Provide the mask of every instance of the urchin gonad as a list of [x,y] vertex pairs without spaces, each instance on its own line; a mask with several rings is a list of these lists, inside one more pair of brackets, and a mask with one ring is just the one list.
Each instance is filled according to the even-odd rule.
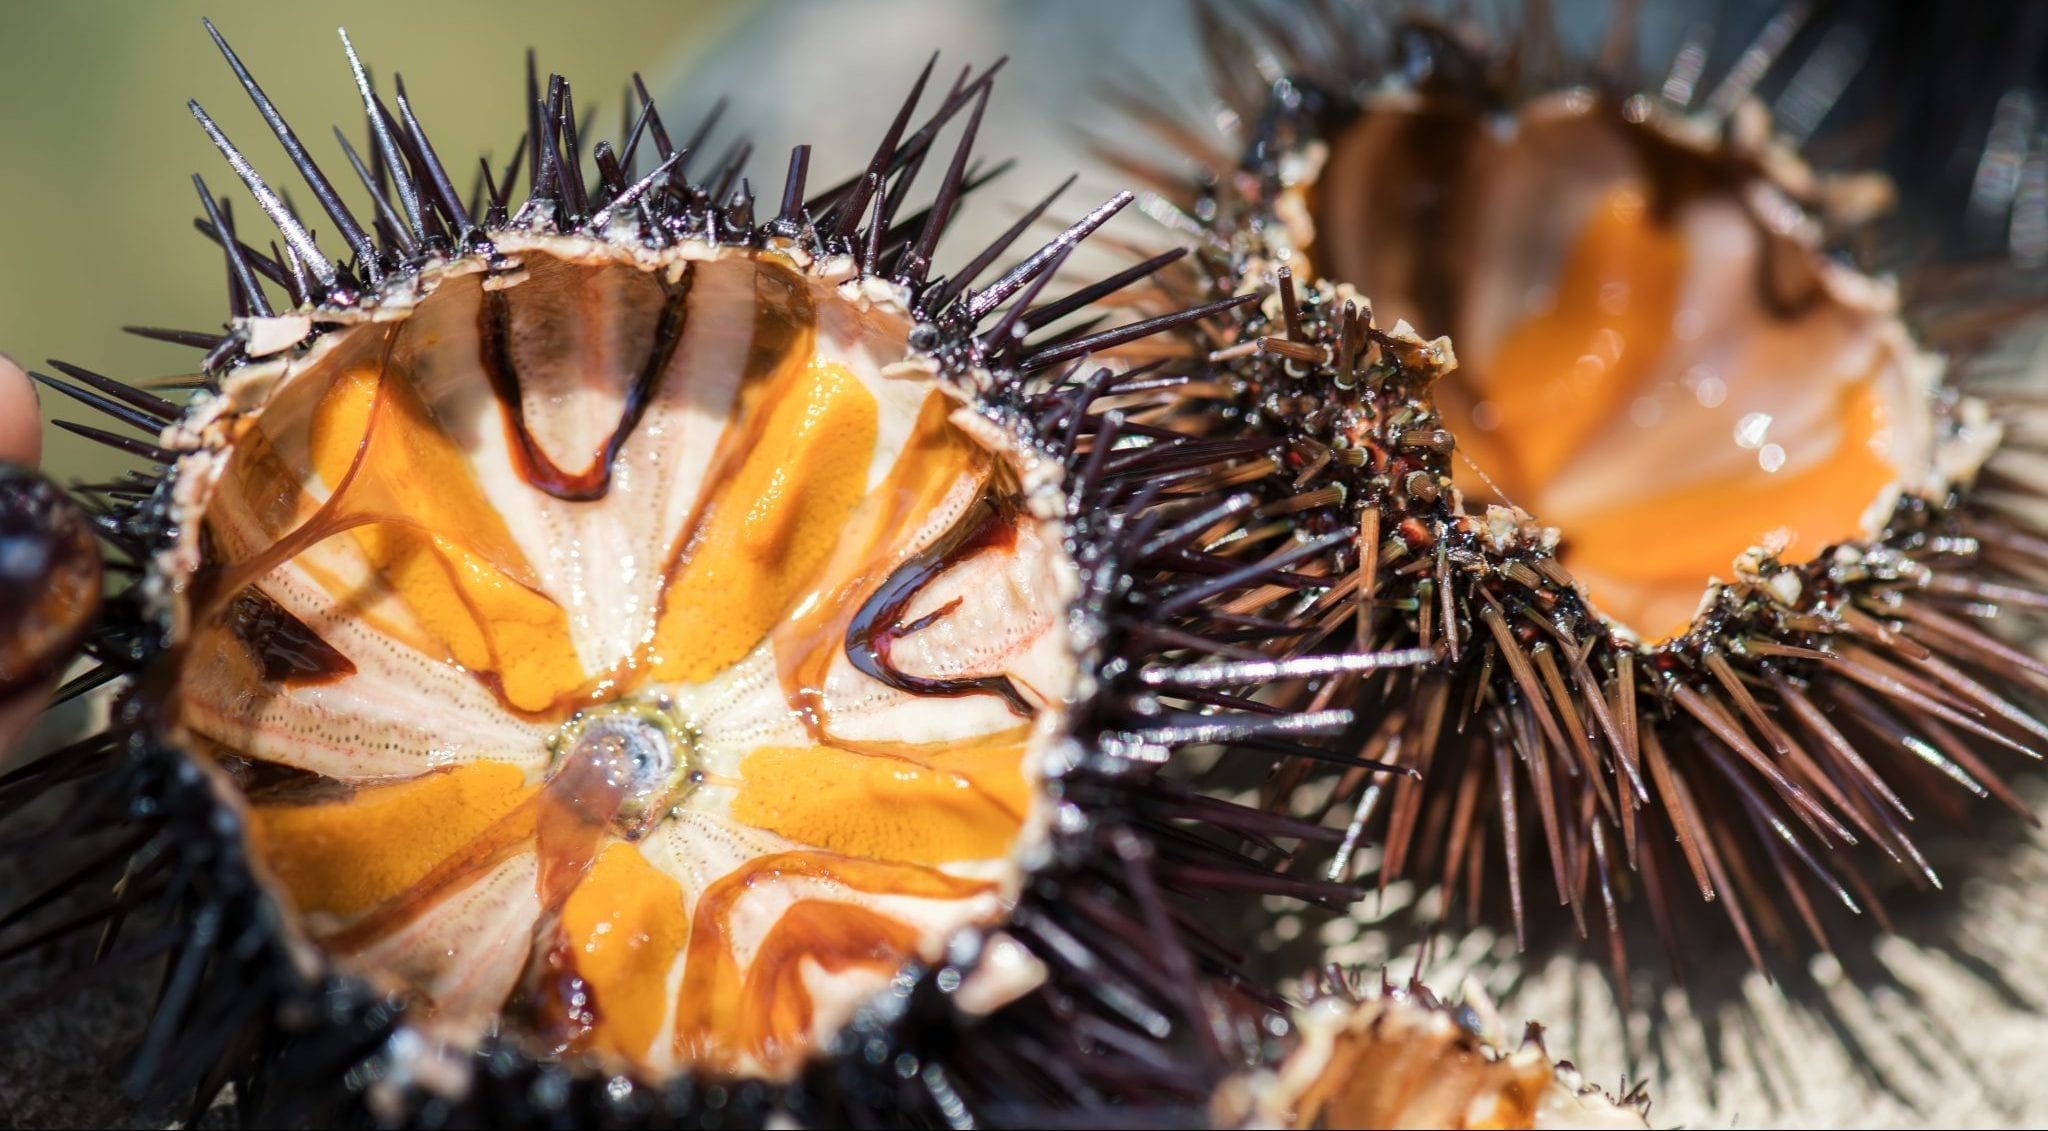
[[[1898,284],[1851,268],[1836,251],[1886,197],[1873,178],[1815,174],[1748,93],[1776,49],[1761,46],[1697,107],[1698,59],[1681,82],[1639,88],[1624,65],[1579,64],[1586,86],[1556,80],[1571,69],[1546,27],[1511,45],[1477,45],[1425,21],[1363,32],[1336,16],[1296,15],[1250,32],[1221,15],[1210,26],[1217,67],[1246,135],[1243,161],[1199,185],[1165,182],[1154,209],[1188,234],[1208,287],[1265,286],[1267,300],[1211,345],[1214,375],[1180,406],[1181,428],[1220,436],[1216,522],[1195,544],[1288,561],[1296,583],[1221,595],[1181,628],[1196,637],[1236,627],[1266,635],[1229,694],[1293,711],[1352,706],[1360,722],[1334,749],[1278,750],[1279,772],[1260,787],[1271,804],[1346,830],[1328,874],[1440,879],[1445,905],[1505,891],[1519,934],[1525,915],[1524,857],[1547,861],[1544,899],[1605,913],[1613,962],[1622,963],[1618,902],[1640,891],[1671,940],[1684,886],[1718,902],[1753,958],[1794,934],[1782,906],[1825,946],[1816,892],[1858,910],[1874,901],[1846,846],[1869,844],[1923,885],[1938,882],[1908,830],[1916,813],[1956,814],[1957,791],[2018,803],[2000,777],[1999,758],[2033,754],[2048,728],[2033,712],[2045,670],[1985,621],[2036,610],[2041,544],[2014,500],[2039,493],[2021,468],[1987,459],[2013,443],[1934,347],[1973,352],[1986,326],[1918,343],[1902,318]],[[1332,649],[1433,649],[1428,665],[1348,671],[1313,658]],[[1287,79],[1255,83],[1237,70],[1247,38],[1268,43]],[[1279,541],[1278,515],[1326,538],[1316,550]],[[1785,15],[1766,36],[1781,48],[1797,18]],[[1248,432],[1270,438],[1267,447],[1230,451]],[[1506,884],[1485,878],[1504,850]]]
[[[396,78],[394,114],[343,37],[367,124],[367,158],[341,140],[373,211],[352,211],[224,39],[215,40],[349,254],[335,260],[213,116],[190,108],[284,242],[261,252],[201,179],[199,228],[222,248],[232,309],[224,332],[137,331],[206,352],[201,375],[145,391],[71,365],[56,386],[137,433],[81,430],[160,469],[80,488],[102,538],[141,581],[111,598],[68,695],[128,675],[109,730],[0,780],[8,810],[60,788],[79,791],[49,890],[0,918],[10,954],[98,925],[106,962],[164,961],[164,989],[130,1075],[134,1086],[188,1090],[202,1109],[228,1083],[254,1119],[517,1123],[588,1113],[623,1122],[931,1122],[1123,1103],[1199,1111],[1225,1060],[1201,977],[1229,960],[1164,894],[1214,882],[1287,894],[1301,886],[1227,847],[1234,821],[1270,828],[1267,814],[1186,800],[1143,754],[1144,704],[1121,694],[1110,609],[1126,578],[1120,507],[1178,465],[1175,443],[1119,445],[1094,403],[1158,394],[1160,376],[1098,356],[1238,305],[1238,298],[1101,328],[1101,315],[1170,257],[1048,294],[1068,255],[1132,199],[1123,193],[998,271],[1050,197],[946,277],[933,259],[963,194],[986,178],[972,157],[992,72],[967,72],[913,125],[932,67],[919,76],[865,171],[821,191],[809,188],[809,149],[794,150],[773,218],[757,219],[742,146],[693,177],[708,125],[678,146],[642,90],[623,144],[586,143],[568,83],[529,76],[526,135],[511,166],[462,198]],[[1154,840],[1212,826],[1224,836],[1155,853]],[[911,189],[926,161],[941,173],[921,210]],[[60,897],[91,904],[53,922]]]

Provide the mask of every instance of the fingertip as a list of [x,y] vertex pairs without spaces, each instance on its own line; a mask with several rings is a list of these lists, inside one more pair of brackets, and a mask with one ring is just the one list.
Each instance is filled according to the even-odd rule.
[[42,443],[42,433],[38,395],[25,370],[5,354],[0,354],[0,462],[9,462],[33,467],[39,465]]

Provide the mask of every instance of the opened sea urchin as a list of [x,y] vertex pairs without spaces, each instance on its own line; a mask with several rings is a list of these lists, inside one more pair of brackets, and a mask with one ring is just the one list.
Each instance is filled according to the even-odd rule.
[[[1273,818],[1158,792],[1142,701],[1104,691],[1127,666],[1102,651],[1125,566],[1116,504],[1171,469],[1172,444],[1111,454],[1090,403],[1158,388],[1157,377],[1091,358],[1237,301],[1103,329],[1064,322],[1150,272],[1139,267],[1040,301],[1069,252],[1131,199],[1121,195],[984,283],[1043,205],[947,277],[933,258],[964,191],[991,74],[965,73],[913,129],[927,67],[863,173],[816,192],[800,147],[767,220],[733,154],[699,177],[643,93],[628,137],[586,149],[567,82],[531,82],[520,159],[464,199],[397,81],[394,113],[349,48],[370,155],[342,146],[374,208],[354,212],[219,35],[214,37],[350,256],[336,260],[212,116],[191,109],[284,242],[266,255],[201,180],[202,229],[222,246],[231,284],[227,332],[146,331],[208,351],[189,406],[69,365],[59,386],[137,433],[89,432],[164,469],[85,490],[107,542],[142,568],[86,647],[103,664],[75,686],[132,674],[110,730],[20,771],[0,786],[10,807],[67,781],[84,787],[52,886],[6,917],[26,946],[98,925],[108,963],[162,959],[166,980],[131,1079],[211,1097],[230,1082],[252,1118],[524,1122],[582,1111],[631,1122],[954,1120],[1111,1102],[1201,1106],[1218,1076],[1199,968],[1226,961],[1161,894],[1206,879],[1291,886],[1217,841],[1157,859],[1147,830]],[[922,211],[907,202],[926,159],[942,171]],[[55,923],[41,916],[66,893],[90,906]]]
[[[1875,901],[1851,845],[1888,857],[1915,883],[1938,883],[1913,833],[1918,814],[1955,812],[1958,791],[2018,803],[2000,777],[2048,736],[2035,708],[2046,670],[2000,632],[2038,607],[2043,546],[2024,505],[2040,487],[2000,453],[2016,446],[1970,388],[1971,358],[2020,305],[1977,296],[1993,316],[1945,333],[1933,319],[1909,326],[1913,284],[1857,270],[1845,250],[1887,199],[1881,181],[1816,173],[1797,153],[1854,68],[1816,47],[1776,122],[1749,95],[1801,25],[1784,12],[1702,100],[1704,55],[1688,54],[1661,87],[1636,79],[1626,33],[1601,60],[1574,60],[1542,20],[1506,45],[1433,23],[1261,10],[1255,19],[1211,18],[1212,63],[1244,135],[1201,184],[1164,182],[1156,210],[1186,235],[1213,288],[1266,287],[1267,300],[1211,345],[1214,368],[1168,425],[1241,445],[1205,484],[1218,508],[1193,547],[1285,567],[1289,577],[1186,610],[1192,636],[1236,631],[1269,662],[1214,690],[1267,710],[1351,710],[1358,722],[1335,739],[1267,749],[1279,769],[1258,786],[1272,805],[1344,831],[1326,875],[1359,875],[1368,845],[1381,882],[1418,874],[1473,908],[1504,893],[1518,931],[1538,902],[1604,913],[1613,963],[1622,965],[1619,905],[1640,892],[1674,943],[1686,888],[1716,902],[1753,958],[1803,930],[1826,946],[1825,901],[1861,911]],[[1417,649],[1429,660],[1344,668],[1314,659],[1336,649],[1391,656]]]

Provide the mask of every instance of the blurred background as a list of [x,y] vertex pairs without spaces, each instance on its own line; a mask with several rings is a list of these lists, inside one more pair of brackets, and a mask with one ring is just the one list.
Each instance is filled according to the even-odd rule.
[[[231,0],[161,3],[10,3],[0,6],[0,101],[14,109],[0,125],[0,199],[9,220],[0,229],[0,349],[31,369],[53,356],[127,379],[195,366],[194,352],[121,334],[122,323],[216,330],[225,314],[222,257],[191,225],[199,205],[189,176],[199,171],[224,199],[234,180],[185,107],[195,98],[277,183],[288,166],[199,22],[209,15],[246,61],[331,177],[348,177],[329,124],[360,132],[361,113],[336,31],[337,13],[345,12],[359,51],[380,77],[398,70],[444,151],[507,154],[523,127],[524,49],[537,44],[547,66],[591,78],[616,115],[617,81],[638,69],[653,83],[681,75],[743,15],[742,5],[721,0],[673,4],[602,2],[566,5],[519,0],[482,7],[373,0],[338,8]],[[59,480],[107,465],[108,450],[54,430],[46,440],[46,465]],[[84,421],[90,411],[44,390],[45,415]]]
[[[972,203],[966,230],[999,226],[1073,171],[1083,175],[1058,210],[1070,216],[1122,185],[1088,159],[1090,138],[1128,145],[1104,88],[1145,90],[1200,121],[1210,103],[1190,8],[1176,0],[947,3],[936,0],[642,3],[511,0],[484,5],[365,0],[335,8],[230,0],[39,4],[0,2],[0,235],[0,349],[33,369],[52,356],[126,378],[174,374],[196,365],[193,351],[119,334],[122,323],[212,331],[224,315],[222,258],[194,229],[193,171],[252,214],[184,105],[196,97],[275,184],[288,166],[199,24],[211,15],[332,177],[347,170],[327,125],[359,130],[360,112],[334,27],[341,17],[379,79],[397,70],[444,154],[489,154],[500,166],[523,127],[523,50],[576,83],[576,103],[608,138],[617,130],[625,79],[638,70],[679,134],[723,93],[735,98],[721,139],[752,135],[756,184],[779,183],[788,145],[813,142],[813,184],[857,166],[931,51],[944,50],[938,74],[1011,57],[983,130],[981,151],[1019,165]],[[1518,959],[1511,942],[1483,929],[1446,937],[1423,974],[1447,993],[1468,972],[1500,1000],[1505,1017],[1545,1021],[1551,1048],[1607,1087],[1647,1077],[1657,1126],[1818,1125],[1910,1126],[2048,1123],[2048,1086],[2036,1064],[2048,1020],[2048,845],[2014,823],[1938,862],[1959,880],[1941,899],[1902,906],[1894,934],[1765,980],[1734,955],[1695,967],[1681,990],[1658,968],[1638,972],[1637,1013],[1622,1018],[1603,977],[1567,950]],[[0,1125],[162,1124],[108,1085],[141,1004],[134,994],[103,994],[0,1023]],[[1409,971],[1416,939],[1383,923],[1415,896],[1400,886],[1353,920],[1305,925],[1275,907],[1275,945],[1326,942],[1341,959]],[[1643,4],[1645,51],[1670,53],[1681,35],[1706,27],[1718,44],[1743,43],[1774,6],[1762,0]],[[122,457],[52,429],[44,462],[56,478],[103,477]],[[1613,6],[1606,0],[1555,3],[1571,39],[1597,42]],[[85,421],[87,411],[47,393],[45,416]],[[1122,234],[1157,238],[1141,217],[1126,216]],[[2021,782],[2037,807],[2048,807],[2039,779]],[[1967,94],[1972,60],[1954,60]]]
[[[402,74],[418,111],[463,191],[475,174],[468,155],[488,155],[501,167],[523,129],[524,51],[536,47],[541,70],[562,72],[601,137],[616,136],[627,78],[641,73],[673,132],[684,133],[723,96],[732,99],[710,152],[743,134],[755,144],[755,183],[779,183],[790,145],[812,143],[814,180],[859,168],[923,62],[940,50],[939,77],[1010,58],[989,108],[979,151],[1017,167],[968,203],[959,241],[1002,226],[1072,172],[1082,176],[1053,215],[1075,215],[1124,184],[1090,165],[1091,141],[1130,146],[1107,90],[1141,91],[1200,120],[1210,100],[1190,5],[1178,0],[993,0],[964,4],[944,0],[591,2],[573,8],[538,0],[473,5],[372,0],[331,8],[240,0],[164,0],[147,4],[0,3],[0,99],[15,111],[0,122],[0,199],[12,221],[0,227],[0,351],[35,369],[51,356],[124,378],[169,374],[195,364],[193,352],[119,333],[123,323],[214,331],[225,314],[224,270],[218,249],[191,227],[200,209],[189,177],[199,171],[219,197],[240,201],[242,192],[185,107],[195,98],[276,187],[293,191],[289,165],[203,30],[201,16],[212,18],[346,197],[358,195],[329,127],[340,123],[360,146],[361,113],[335,27],[343,21],[373,75]],[[44,460],[57,478],[106,470],[107,450],[52,429]],[[1669,41],[1704,17],[1704,7],[1650,5],[1646,38]],[[1590,43],[1602,33],[1609,0],[1564,0],[1565,26]],[[47,394],[45,416],[86,421],[91,411]],[[1157,234],[1134,216],[1118,219],[1126,234]]]
[[[243,195],[185,106],[196,98],[274,185],[290,190],[289,166],[199,22],[213,18],[326,171],[353,199],[355,187],[328,127],[340,122],[355,141],[362,117],[335,27],[344,18],[362,58],[379,79],[397,71],[442,153],[464,155],[451,174],[465,191],[474,173],[467,154],[489,155],[501,166],[523,128],[524,50],[536,47],[541,69],[565,74],[601,136],[614,137],[629,75],[642,73],[672,130],[682,134],[724,94],[734,100],[712,145],[714,153],[744,130],[756,143],[755,176],[778,180],[789,145],[810,141],[818,177],[857,167],[931,51],[944,49],[939,72],[1013,56],[983,130],[985,152],[1019,158],[1019,169],[973,205],[983,219],[1002,219],[1004,202],[1033,200],[1080,166],[1082,129],[1114,129],[1093,82],[1139,62],[1188,94],[1201,88],[1188,12],[1174,0],[1102,6],[1081,0],[973,5],[931,2],[751,4],[727,0],[661,4],[599,0],[570,7],[534,0],[477,5],[368,0],[338,9],[236,0],[176,0],[152,4],[0,4],[0,100],[15,110],[0,122],[0,195],[10,221],[0,228],[0,349],[31,369],[53,357],[126,378],[174,373],[195,363],[193,352],[119,333],[123,323],[213,331],[225,315],[222,256],[191,224],[200,209],[189,176],[199,171],[223,199]],[[51,429],[44,461],[58,479],[106,469],[110,453],[79,438]],[[91,411],[44,391],[45,416],[86,421]],[[1076,187],[1067,204],[1114,190],[1100,177]]]

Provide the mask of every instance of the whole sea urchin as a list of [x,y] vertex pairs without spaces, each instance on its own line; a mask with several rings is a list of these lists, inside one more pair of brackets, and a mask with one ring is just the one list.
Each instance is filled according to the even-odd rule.
[[[1704,49],[1691,47],[1662,87],[1636,80],[1627,22],[1600,61],[1572,60],[1542,19],[1498,45],[1457,26],[1277,7],[1208,16],[1213,69],[1242,133],[1242,158],[1208,153],[1163,114],[1154,120],[1210,165],[1200,184],[1162,177],[1155,210],[1189,241],[1208,287],[1267,290],[1212,346],[1213,369],[1165,424],[1244,445],[1214,477],[1215,521],[1194,546],[1284,559],[1298,580],[1190,610],[1258,634],[1268,666],[1221,690],[1275,710],[1351,709],[1358,725],[1311,750],[1277,750],[1278,773],[1258,785],[1273,806],[1345,830],[1326,874],[1348,879],[1371,843],[1380,881],[1421,873],[1476,909],[1498,855],[1518,936],[1536,898],[1604,914],[1611,962],[1624,966],[1619,905],[1639,888],[1674,949],[1683,887],[1717,902],[1757,964],[1766,940],[1794,946],[1783,908],[1827,945],[1819,893],[1858,910],[1876,902],[1846,848],[1869,843],[1921,883],[1938,883],[1908,828],[1916,813],[1953,811],[1956,789],[2017,804],[1996,766],[2048,736],[2033,708],[2047,669],[1984,622],[2028,618],[2039,608],[2043,546],[2022,504],[2038,495],[1984,401],[1966,395],[1973,356],[2026,305],[1984,300],[2002,319],[1908,327],[1892,282],[1853,270],[1835,252],[1885,201],[1881,181],[1816,175],[1795,152],[1855,71],[1839,36],[1813,47],[1784,99],[1797,121],[1782,132],[1750,95],[1802,26],[1783,12],[1697,108]],[[1334,648],[1432,651],[1430,663],[1345,671],[1292,661]],[[1528,858],[1547,864],[1540,897],[1524,889]],[[1281,524],[1325,536],[1308,545],[1274,540]]]
[[[1226,962],[1164,890],[1333,891],[1279,877],[1228,847],[1295,823],[1174,791],[1145,754],[1190,724],[1157,714],[1117,653],[1129,559],[1176,508],[1160,491],[1186,467],[1174,436],[1119,437],[1096,401],[1152,398],[1174,380],[1091,357],[1237,304],[1235,298],[1106,330],[1066,322],[1170,261],[1160,260],[1040,301],[1068,254],[1130,199],[1116,198],[986,284],[976,285],[1046,204],[949,277],[932,275],[934,253],[964,190],[992,72],[964,74],[914,129],[926,68],[863,174],[815,193],[799,147],[771,219],[758,219],[738,150],[698,179],[646,96],[622,145],[583,145],[569,84],[532,81],[520,161],[462,199],[397,81],[394,114],[347,49],[368,122],[369,161],[342,144],[375,209],[360,221],[224,41],[222,51],[352,255],[337,261],[208,114],[191,110],[285,241],[271,256],[250,247],[202,180],[203,229],[224,249],[233,317],[223,335],[146,330],[208,351],[189,406],[69,365],[58,387],[142,434],[85,431],[165,469],[86,490],[102,535],[141,570],[86,648],[100,663],[73,690],[132,674],[109,731],[13,773],[0,786],[9,809],[75,782],[66,843],[82,855],[4,921],[13,951],[98,926],[107,963],[163,958],[166,978],[132,1080],[212,1097],[230,1082],[250,1120],[531,1121],[574,1111],[632,1123],[955,1121],[1117,1101],[1198,1112],[1231,1056],[1204,972]],[[906,201],[928,156],[945,165],[928,207]],[[1269,725],[1197,723],[1232,738]]]

